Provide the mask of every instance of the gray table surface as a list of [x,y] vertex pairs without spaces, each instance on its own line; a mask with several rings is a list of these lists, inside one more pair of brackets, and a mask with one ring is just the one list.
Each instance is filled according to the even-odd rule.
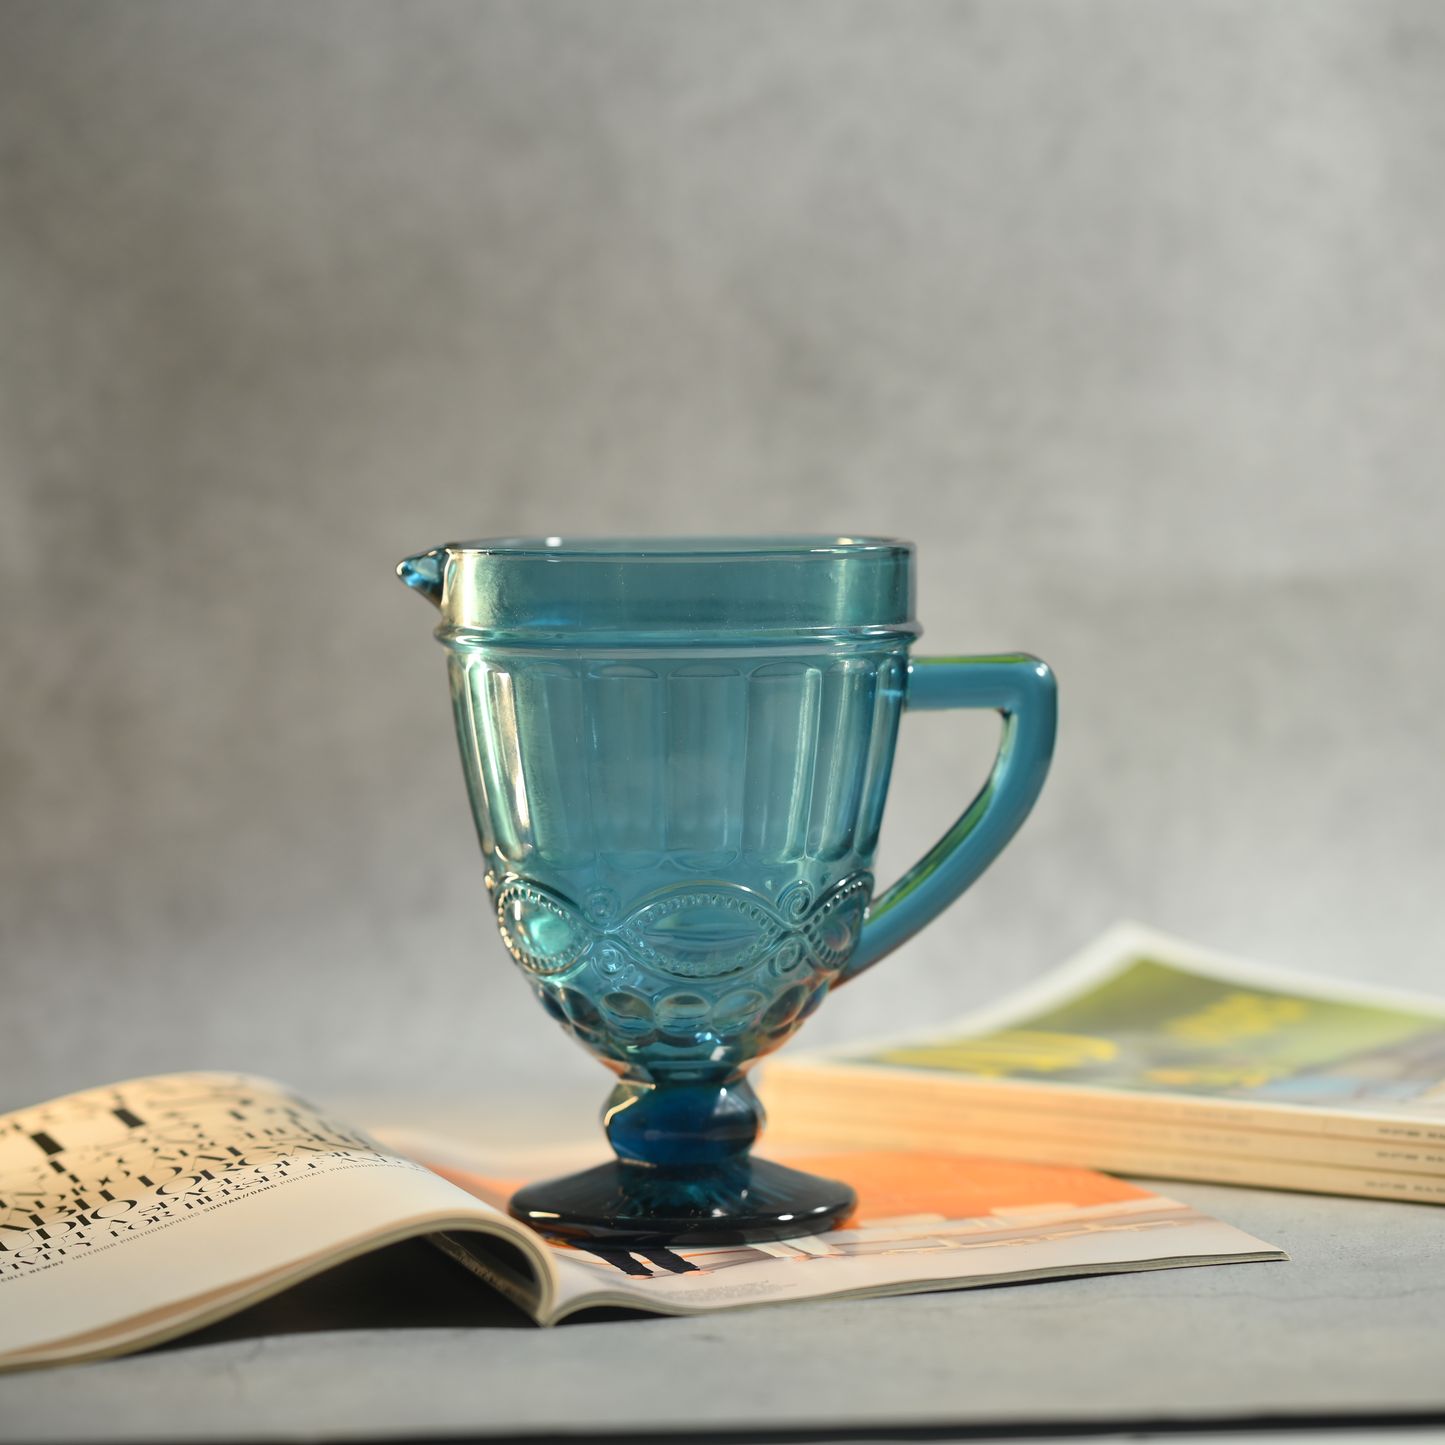
[[536,1329],[504,1326],[337,1330],[199,1344],[114,1361],[0,1377],[0,1441],[129,1442],[408,1439],[606,1432],[849,1430],[935,1426],[1136,1428],[1180,1421],[1200,1426],[1284,1417],[1445,1416],[1445,1209],[1170,1182],[1154,1185],[1291,1252],[1292,1261],[1204,1267],[858,1302],[818,1303],[686,1319],[637,1318]]

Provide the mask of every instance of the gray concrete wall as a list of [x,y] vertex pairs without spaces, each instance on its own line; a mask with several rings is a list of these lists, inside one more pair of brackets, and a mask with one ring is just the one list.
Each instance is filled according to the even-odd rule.
[[[454,536],[522,532],[845,530],[917,539],[927,649],[1032,649],[1057,666],[1064,703],[1056,773],[1026,833],[972,894],[913,945],[829,1003],[804,1041],[931,1021],[1032,976],[1121,914],[1283,963],[1445,991],[1440,541],[1445,500],[1445,12],[1428,0],[794,0],[307,0],[0,1],[0,1105],[128,1074],[186,1065],[255,1068],[321,1092],[520,1089],[556,1076],[602,1092],[605,1079],[532,1004],[488,923],[429,612],[390,575],[397,557]],[[909,718],[884,851],[896,872],[944,825],[986,765],[985,719]]]

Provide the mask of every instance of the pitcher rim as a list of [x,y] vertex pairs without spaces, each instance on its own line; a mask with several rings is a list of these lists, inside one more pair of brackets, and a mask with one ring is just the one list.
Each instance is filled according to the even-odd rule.
[[599,557],[609,559],[658,557],[676,561],[691,558],[714,560],[730,557],[822,555],[856,555],[869,552],[914,551],[914,544],[906,539],[859,535],[849,536],[818,534],[767,534],[718,536],[703,535],[495,537],[446,542],[437,551],[524,556]]

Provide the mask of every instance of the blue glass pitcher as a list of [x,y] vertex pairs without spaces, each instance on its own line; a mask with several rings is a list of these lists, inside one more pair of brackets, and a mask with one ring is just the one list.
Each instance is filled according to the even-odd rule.
[[[512,1200],[512,1212],[536,1226],[603,1244],[732,1243],[830,1229],[854,1204],[849,1187],[749,1156],[763,1113],[745,1072],[791,1036],[826,996],[913,935],[969,886],[1013,836],[1039,794],[1052,756],[1056,711],[1052,673],[1034,657],[913,658],[913,545],[876,538],[552,539],[456,542],[402,561],[398,575],[439,607],[464,770],[501,935],[546,1011],[619,1076],[603,1117],[617,1160],[581,1174],[528,1186]],[[997,708],[1005,721],[991,777],[942,840],[878,900],[871,871],[903,709]]]

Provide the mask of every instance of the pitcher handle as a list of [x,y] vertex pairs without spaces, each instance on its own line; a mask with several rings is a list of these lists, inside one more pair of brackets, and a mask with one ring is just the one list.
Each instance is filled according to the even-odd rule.
[[957,822],[925,856],[870,907],[857,949],[837,979],[838,985],[853,978],[910,938],[957,898],[980,876],[1018,829],[1034,805],[1048,772],[1055,740],[1057,709],[1055,678],[1046,664],[1034,657],[1018,654],[992,657],[915,658],[910,663],[905,705],[906,709],[995,708],[1004,716],[999,750],[990,777]]

